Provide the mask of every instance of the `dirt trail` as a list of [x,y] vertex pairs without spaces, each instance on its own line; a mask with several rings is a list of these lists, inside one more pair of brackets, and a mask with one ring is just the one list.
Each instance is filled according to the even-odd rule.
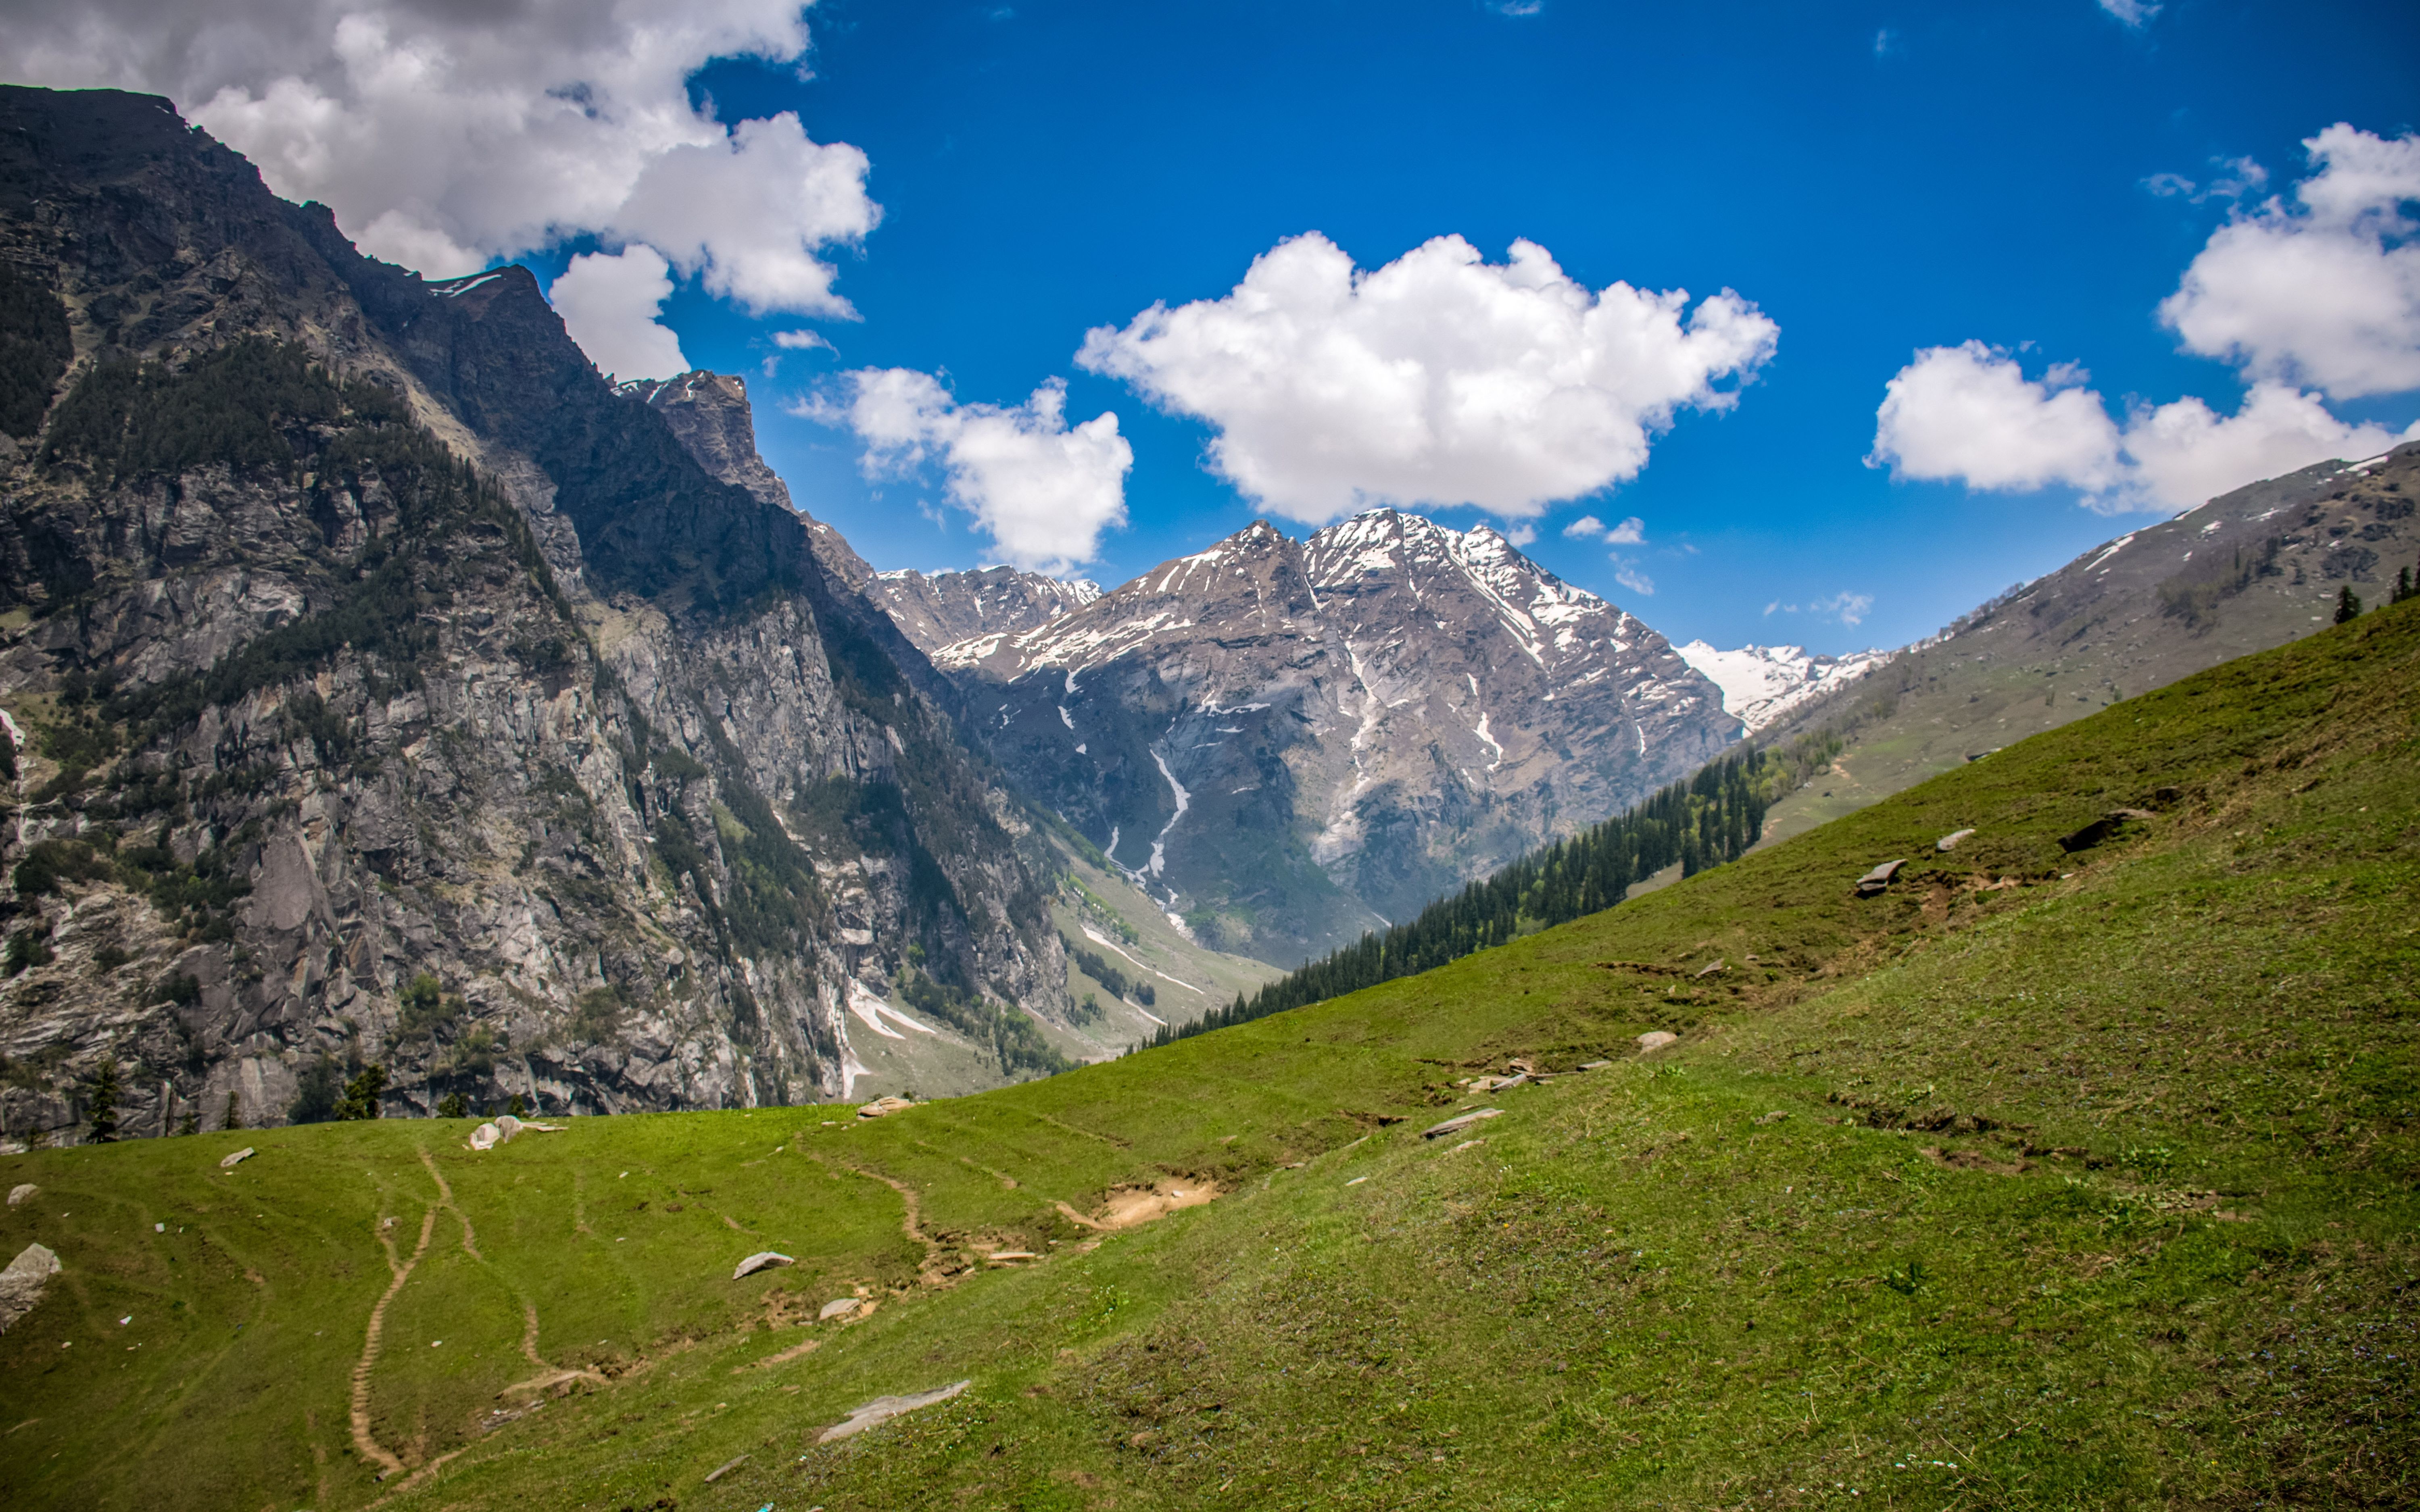
[[442,1206],[453,1212],[460,1224],[462,1231],[461,1242],[464,1250],[471,1257],[485,1264],[485,1258],[476,1246],[474,1230],[466,1213],[456,1203],[450,1187],[428,1150],[424,1147],[419,1149],[420,1159],[430,1174],[440,1193]]
[[943,1286],[949,1284],[942,1271],[944,1263],[943,1247],[921,1227],[921,1206],[918,1194],[904,1182],[855,1165],[841,1165],[841,1168],[889,1186],[903,1198],[902,1232],[924,1249],[925,1257],[919,1269],[921,1280],[927,1286]]
[[432,1237],[438,1210],[434,1206],[425,1209],[419,1239],[409,1261],[399,1260],[382,1218],[378,1236],[388,1258],[393,1276],[390,1286],[372,1308],[366,1330],[363,1352],[352,1372],[349,1417],[354,1446],[365,1458],[381,1467],[379,1479],[404,1470],[402,1460],[377,1443],[370,1431],[369,1399],[371,1377],[381,1345],[384,1313],[427,1252]]

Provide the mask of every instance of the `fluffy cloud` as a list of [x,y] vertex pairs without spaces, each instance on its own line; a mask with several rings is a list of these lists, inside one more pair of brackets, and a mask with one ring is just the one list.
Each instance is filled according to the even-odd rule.
[[1602,536],[1607,529],[1603,521],[1590,514],[1581,516],[1565,526],[1561,533],[1568,539],[1583,539]]
[[1639,571],[1635,565],[1616,557],[1617,569],[1614,575],[1616,582],[1628,589],[1644,596],[1652,596],[1655,590],[1652,578]]
[[325,201],[365,251],[435,275],[453,274],[581,235],[655,245],[675,266],[753,310],[845,315],[823,250],[862,237],[879,216],[862,188],[867,161],[854,147],[814,145],[788,114],[726,129],[690,105],[686,81],[711,58],[741,55],[795,63],[809,46],[802,0],[525,0],[488,7],[445,0],[228,0],[167,7],[154,0],[29,0],[0,33],[0,72],[14,80],[60,85],[115,85],[166,94],[210,132],[251,157],[278,193]]
[[1022,406],[960,405],[932,376],[908,369],[866,369],[847,375],[852,393],[848,405],[812,410],[815,418],[845,421],[866,443],[864,467],[868,476],[908,475],[930,460],[942,466],[952,500],[973,514],[1007,561],[1021,568],[1061,574],[1095,556],[1100,532],[1125,522],[1124,482],[1133,455],[1111,411],[1070,428],[1064,422],[1064,385],[1054,379],[1038,388]]
[[1647,461],[1651,439],[1684,406],[1719,410],[1735,401],[1715,380],[1747,378],[1774,352],[1778,326],[1728,289],[1700,302],[1684,321],[1685,291],[1646,292],[1619,282],[1596,294],[1566,276],[1544,247],[1517,240],[1506,264],[1491,265],[1463,238],[1439,237],[1375,271],[1358,271],[1342,251],[1315,232],[1282,242],[1259,257],[1229,296],[1170,309],[1157,303],[1124,327],[1090,331],[1077,361],[1088,369],[1124,378],[1162,409],[1205,420],[1218,432],[1209,450],[1214,470],[1268,510],[1314,525],[1371,505],[1478,506],[1512,520],[1636,475]]
[[2190,351],[2236,363],[2256,378],[2313,386],[2336,399],[2420,389],[2420,226],[2403,213],[2402,205],[2420,196],[2420,136],[2387,140],[2339,122],[2304,143],[2318,172],[2294,186],[2295,208],[2276,197],[2232,218],[2210,238],[2159,313]]
[[632,246],[618,255],[579,255],[552,284],[549,297],[569,333],[600,371],[624,380],[671,377],[690,369],[675,333],[657,320],[662,301],[674,291],[666,258],[646,246]]
[[1637,517],[1630,517],[1606,532],[1606,539],[1612,544],[1640,545],[1645,543],[1642,519]]
[[2222,417],[2193,396],[2162,406],[2137,405],[2120,427],[2097,392],[2080,386],[2084,375],[2071,367],[2055,368],[2044,380],[2028,380],[2009,354],[1973,343],[1923,350],[1887,384],[1869,466],[1888,466],[1902,478],[1961,481],[1973,489],[2024,492],[2061,484],[2086,491],[2086,503],[2104,511],[2190,508],[2236,486],[2331,458],[2372,456],[2396,443],[2397,437],[2378,425],[2348,425],[2330,414],[2316,395],[2273,382],[2255,382],[2234,417]]
[[2072,385],[2081,376],[2071,369],[2055,369],[2044,380],[2027,380],[2009,355],[1972,340],[1959,347],[1926,348],[1887,382],[1869,465],[1890,465],[1897,476],[1923,480],[1961,479],[1972,487],[1988,490],[2031,490],[2060,482],[2095,491],[2107,488],[2120,477],[2118,431],[2097,393]]
[[2155,0],[2097,0],[2101,9],[2131,29],[2139,30],[2146,28],[2164,8]]

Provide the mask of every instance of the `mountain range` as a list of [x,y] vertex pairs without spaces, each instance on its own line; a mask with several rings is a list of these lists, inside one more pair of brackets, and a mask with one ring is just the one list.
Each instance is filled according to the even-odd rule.
[[2124,537],[1903,650],[1823,657],[1796,647],[1677,647],[1625,609],[1556,579],[1498,532],[1375,509],[1295,539],[1263,521],[1111,590],[1001,568],[876,572],[763,462],[744,379],[705,372],[616,387],[588,363],[523,268],[433,281],[359,255],[324,207],[279,201],[246,162],[148,97],[0,88],[0,705],[9,823],[0,834],[0,1138],[66,1137],[100,1065],[121,1067],[130,1129],[326,1118],[349,1090],[403,1113],[506,1102],[560,1112],[749,1105],[978,1088],[1108,1057],[1685,779],[1741,740],[1830,743],[1819,779],[1772,810],[1768,841],[2129,693],[2325,624],[2337,587],[2378,585],[2412,555],[2416,452],[2305,470]]

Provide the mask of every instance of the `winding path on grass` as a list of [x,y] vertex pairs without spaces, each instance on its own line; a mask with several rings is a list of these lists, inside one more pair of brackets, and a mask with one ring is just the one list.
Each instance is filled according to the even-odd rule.
[[374,1305],[367,1323],[363,1351],[352,1371],[349,1416],[351,1433],[356,1449],[365,1459],[381,1467],[379,1479],[404,1470],[402,1459],[377,1443],[371,1433],[369,1409],[371,1376],[380,1350],[385,1312],[427,1252],[432,1237],[438,1210],[433,1206],[425,1209],[418,1241],[409,1260],[401,1260],[385,1230],[390,1220],[382,1215],[379,1221],[378,1237],[386,1253],[392,1274],[390,1286]]

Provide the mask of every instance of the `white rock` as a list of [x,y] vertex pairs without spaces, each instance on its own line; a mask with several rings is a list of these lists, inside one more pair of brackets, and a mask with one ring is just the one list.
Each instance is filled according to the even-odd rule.
[[219,1164],[222,1168],[230,1168],[255,1155],[256,1151],[253,1147],[245,1147],[223,1158]]
[[483,1151],[493,1148],[505,1137],[495,1122],[483,1122],[472,1133],[469,1142],[473,1149]]
[[857,1311],[862,1304],[861,1299],[851,1297],[832,1300],[824,1304],[816,1317],[819,1322],[847,1316]]
[[0,1334],[4,1332],[39,1301],[48,1279],[63,1268],[55,1253],[38,1242],[24,1248],[0,1274]]
[[508,1142],[523,1130],[522,1121],[513,1115],[506,1114],[498,1116],[493,1121],[503,1141]]
[[16,1207],[21,1205],[38,1193],[39,1189],[36,1183],[22,1183],[12,1188],[7,1200],[9,1207]]
[[733,1273],[733,1279],[737,1280],[765,1269],[788,1266],[795,1263],[792,1257],[776,1252],[768,1251],[754,1254],[740,1261]]
[[1679,1035],[1668,1031],[1658,1030],[1643,1033],[1637,1037],[1637,1043],[1642,1053],[1652,1052],[1677,1041]]
[[846,1438],[903,1413],[951,1399],[965,1391],[971,1382],[963,1381],[932,1391],[908,1396],[884,1396],[852,1410],[845,1421],[824,1430],[817,1443],[829,1443]]

